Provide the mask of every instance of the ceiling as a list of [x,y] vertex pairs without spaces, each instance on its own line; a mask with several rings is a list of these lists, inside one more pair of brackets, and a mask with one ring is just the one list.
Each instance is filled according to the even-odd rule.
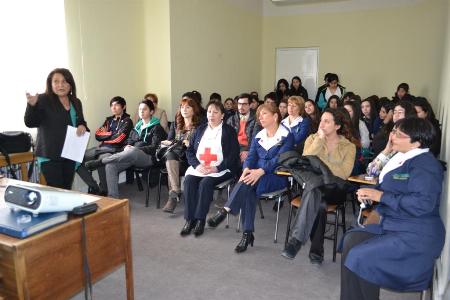
[[350,1],[348,0],[271,0],[272,2],[273,3],[277,5],[292,5],[311,4],[327,3],[336,2],[341,2]]

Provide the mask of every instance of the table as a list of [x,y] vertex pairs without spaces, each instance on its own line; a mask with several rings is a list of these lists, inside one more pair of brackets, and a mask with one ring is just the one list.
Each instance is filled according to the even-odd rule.
[[[33,152],[29,151],[30,152],[25,152],[9,154],[11,165],[18,164],[22,165],[21,166],[21,175],[22,180],[27,181],[29,181],[28,174],[27,163],[33,162],[34,160]],[[6,158],[2,155],[0,155],[0,167],[6,167],[7,165]],[[40,173],[40,183],[42,184],[46,184],[44,177]]]
[[367,179],[365,178],[366,174],[362,174],[358,175],[350,176],[347,180],[351,182],[354,182],[360,184],[373,185],[377,185],[378,181],[378,179],[379,178],[375,177],[372,179]]
[[[71,217],[67,222],[22,240],[0,234],[0,299],[66,299],[81,291],[84,285],[84,277],[82,259],[81,236],[81,217]],[[98,212],[85,216],[87,243],[87,254],[91,272],[92,281],[96,282],[125,264],[127,299],[134,299],[129,207],[128,200],[120,200],[102,197],[96,201],[99,206]],[[3,195],[6,184],[17,182],[11,179],[3,178],[0,182],[0,201],[4,201]]]

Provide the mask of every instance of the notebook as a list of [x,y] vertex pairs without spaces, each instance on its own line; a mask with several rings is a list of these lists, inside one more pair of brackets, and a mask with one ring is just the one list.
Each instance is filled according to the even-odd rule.
[[5,207],[0,209],[0,233],[1,233],[22,239],[34,234],[42,231],[58,224],[60,224],[68,220],[68,216],[67,212],[41,213],[37,215],[21,210],[15,210]]

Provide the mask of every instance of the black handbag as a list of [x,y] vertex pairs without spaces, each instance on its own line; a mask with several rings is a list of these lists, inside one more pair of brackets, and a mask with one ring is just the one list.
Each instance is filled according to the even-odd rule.
[[[26,132],[20,131],[6,131],[0,133],[0,151],[5,158],[7,165],[8,171],[12,177],[12,178],[17,179],[17,178],[11,164],[9,154],[24,152],[28,152],[32,147],[32,138],[30,134]],[[28,177],[30,178],[33,171],[34,159],[28,171]]]
[[180,141],[174,141],[168,146],[164,146],[160,145],[156,151],[156,157],[157,161],[161,161],[165,158],[166,158],[169,153],[171,153],[175,154],[178,159],[178,160],[182,160],[184,156],[186,149],[185,145],[184,145],[182,140],[178,140]]

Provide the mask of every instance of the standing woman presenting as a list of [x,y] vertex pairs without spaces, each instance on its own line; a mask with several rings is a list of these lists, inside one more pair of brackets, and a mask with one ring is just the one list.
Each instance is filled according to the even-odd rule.
[[76,162],[62,157],[61,155],[66,135],[67,125],[77,127],[77,135],[81,136],[88,130],[83,114],[81,101],[76,96],[76,87],[74,79],[71,73],[68,69],[58,68],[52,71],[48,76],[46,82],[46,90],[44,94],[31,95],[27,92],[27,106],[24,118],[26,127],[38,127],[36,146],[36,156],[42,172],[49,186],[57,187],[67,189],[71,189],[76,167]]

